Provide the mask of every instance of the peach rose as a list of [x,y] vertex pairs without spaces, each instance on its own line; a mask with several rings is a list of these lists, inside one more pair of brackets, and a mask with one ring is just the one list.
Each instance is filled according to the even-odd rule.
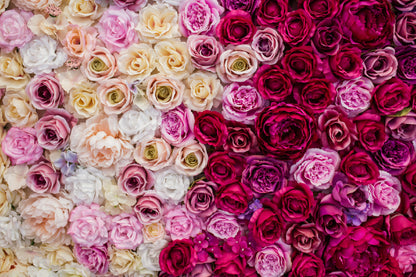
[[144,242],[146,243],[155,242],[164,238],[166,234],[165,232],[165,228],[162,223],[158,222],[157,222],[146,225],[144,225],[142,230],[143,234]]
[[83,28],[77,25],[71,25],[67,27],[65,37],[61,40],[62,46],[63,44],[65,50],[69,56],[73,56],[75,57],[82,58],[88,53],[93,51],[96,45],[97,30],[92,27],[85,27]]
[[105,81],[98,87],[97,92],[100,100],[104,107],[104,112],[109,115],[114,114],[120,114],[125,112],[130,109],[133,102],[133,94],[128,85],[123,79],[114,78]]
[[196,141],[194,141],[189,144],[180,148],[176,148],[173,153],[174,167],[176,171],[182,174],[189,176],[195,176],[199,174],[203,171],[207,164],[208,160],[208,155],[205,146],[201,144]]
[[133,44],[127,49],[122,50],[118,58],[118,67],[120,72],[127,75],[127,79],[130,83],[138,79],[142,80],[148,77],[156,67],[155,64],[156,62],[155,53],[151,45],[143,43],[138,44]]
[[144,167],[151,170],[155,171],[163,168],[167,166],[171,163],[171,158],[172,150],[170,145],[164,139],[160,138],[153,138],[153,139],[142,141],[137,145],[134,154],[134,158],[136,162],[140,164]]
[[88,52],[85,56],[81,66],[81,70],[88,79],[92,81],[101,81],[106,80],[112,78],[116,74],[117,70],[117,66],[115,57],[111,54],[109,50],[104,47],[98,46],[92,52]]
[[[66,17],[69,22],[81,26],[90,26],[101,16],[105,9],[103,5],[98,4],[100,1],[90,0],[69,0],[68,4],[63,11],[62,16]],[[21,0],[24,1],[26,0]]]
[[174,78],[161,75],[152,75],[147,79],[147,83],[146,94],[148,99],[154,106],[156,108],[162,111],[167,111],[181,105],[185,88],[183,83]]

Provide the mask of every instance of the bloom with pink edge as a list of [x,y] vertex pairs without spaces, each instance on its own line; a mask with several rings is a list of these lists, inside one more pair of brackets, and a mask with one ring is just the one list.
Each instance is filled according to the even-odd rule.
[[0,15],[0,48],[4,49],[8,52],[10,52],[16,47],[21,47],[31,40],[33,36],[33,34],[27,25],[29,19],[33,16],[32,12],[22,11],[16,9],[12,9],[4,12]]
[[41,146],[39,146],[38,141],[36,135],[36,130],[32,128],[24,128],[12,127],[7,133],[2,142],[1,145],[3,153],[7,155],[10,159],[12,164],[15,165],[25,164],[26,163],[30,165],[37,161],[42,156],[43,150]]
[[136,216],[131,214],[123,213],[116,216],[111,220],[109,235],[109,240],[116,248],[121,249],[136,249],[143,241],[142,230],[142,226]]

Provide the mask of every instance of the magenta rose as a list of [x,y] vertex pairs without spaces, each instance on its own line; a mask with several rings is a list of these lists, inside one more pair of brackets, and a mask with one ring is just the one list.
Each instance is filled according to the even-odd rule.
[[193,64],[196,68],[212,72],[216,72],[216,66],[223,51],[222,45],[215,38],[211,36],[201,35],[190,35],[187,40],[187,44],[189,53]]
[[391,47],[386,47],[383,49],[378,49],[367,53],[363,56],[364,66],[364,75],[373,81],[374,84],[379,84],[395,76],[397,71],[398,62],[395,56],[395,50]]
[[392,38],[394,26],[394,15],[387,0],[368,0],[364,1],[358,0],[349,0],[343,2],[342,8],[339,14],[341,23],[345,34],[350,40],[350,42],[359,46],[367,49],[381,47],[388,43]]
[[187,0],[182,2],[181,3],[179,9],[179,28],[182,34],[186,37],[191,35],[204,34],[212,35],[214,32],[217,25],[220,21],[220,15],[224,12],[224,8],[220,6],[216,0]]
[[361,58],[361,50],[356,47],[352,47],[351,45],[344,44],[346,45],[341,46],[338,51],[334,55],[329,57],[328,62],[329,62],[329,66],[333,74],[338,78],[348,80],[355,79],[361,76],[363,71],[363,62]]
[[398,117],[387,117],[385,123],[387,128],[387,132],[394,138],[403,140],[408,141],[412,141],[416,139],[416,113],[410,112],[405,115]]
[[312,78],[317,73],[318,62],[319,58],[315,54],[311,46],[301,46],[299,47],[294,47],[287,51],[285,55],[282,60],[282,66],[289,74],[294,80],[303,82],[308,80]]
[[195,120],[194,116],[191,110],[182,105],[174,109],[170,110],[162,115],[162,121],[160,127],[160,131],[163,138],[170,144],[177,147],[180,147],[185,145],[196,138],[193,133],[194,128]]
[[256,134],[259,142],[260,147],[264,153],[275,155],[284,160],[295,159],[301,156],[306,150],[312,142],[315,128],[314,119],[302,109],[298,106],[289,104],[276,104],[264,109],[259,115],[256,120],[255,127]]
[[244,185],[238,182],[233,183],[221,186],[217,192],[215,201],[218,208],[230,213],[238,215],[245,212],[248,207],[249,202],[253,199],[253,195],[250,189]]
[[316,251],[321,245],[323,240],[322,235],[316,228],[315,223],[298,223],[290,226],[287,230],[285,236],[283,236],[285,242],[293,246],[297,250],[303,253],[312,253]]
[[274,64],[282,58],[284,49],[284,43],[282,38],[278,32],[274,29],[270,27],[267,27],[262,29],[258,29],[254,36],[252,41],[251,46],[255,52],[257,59],[264,64]]
[[339,1],[337,0],[301,0],[303,1],[299,1],[299,6],[303,5],[302,6],[307,13],[314,19],[321,20],[334,17],[337,13],[339,9]]
[[326,108],[334,101],[335,95],[335,89],[332,83],[326,79],[312,79],[307,82],[295,88],[294,93],[294,97],[297,103],[302,106],[311,111],[315,114],[319,114],[325,111]]
[[400,11],[404,12],[407,11],[412,11],[416,5],[416,1],[414,0],[393,0],[391,1],[394,7]]
[[227,135],[227,129],[224,117],[219,113],[215,111],[203,111],[197,115],[195,119],[194,132],[195,136],[201,143],[210,145],[216,147],[220,146],[225,142]]
[[58,106],[62,105],[64,101],[64,91],[60,84],[58,80],[53,73],[48,74],[43,74],[37,75],[30,81],[26,87],[26,92],[30,99],[33,106],[37,109],[41,110],[45,110],[53,108],[58,108]]
[[392,78],[386,81],[385,81],[379,85],[375,88],[374,97],[374,101],[379,112],[383,115],[393,115],[397,113],[410,106],[411,95],[410,92],[410,87],[398,78]]
[[395,214],[390,219],[390,223],[391,229],[390,229],[392,241],[401,246],[412,245],[416,244],[416,221],[408,218],[400,214]]
[[221,211],[218,211],[211,215],[211,216],[206,222],[207,227],[206,230],[217,238],[222,239],[234,238],[240,230],[241,226],[239,225],[235,216]]
[[11,127],[7,132],[1,144],[2,149],[3,153],[7,155],[11,161],[12,165],[28,164],[29,165],[34,163],[42,157],[43,149],[39,144],[36,135],[36,130],[32,128],[25,128]]
[[375,153],[374,158],[377,162],[380,168],[396,176],[402,174],[410,164],[414,161],[415,155],[415,149],[413,143],[410,141],[404,141],[396,139],[389,138],[384,144],[380,150]]
[[302,253],[302,254],[296,256],[293,261],[292,265],[292,269],[288,276],[291,277],[303,277],[307,276],[322,277],[326,276],[325,273],[325,267],[323,261],[315,255]]
[[297,9],[299,10],[292,11],[286,14],[286,18],[283,22],[279,24],[278,29],[279,33],[282,35],[283,40],[291,46],[297,46],[306,45],[310,40],[313,35],[316,28],[310,16],[302,9]]
[[263,65],[258,69],[253,78],[253,83],[263,98],[277,102],[282,101],[292,93],[293,82],[288,72],[275,65]]
[[227,127],[227,133],[228,135],[224,146],[224,150],[233,152],[237,153],[241,153],[254,152],[258,148],[257,144],[257,140],[255,135],[250,127],[244,124],[236,122],[230,122]]
[[350,181],[358,185],[367,185],[372,183],[376,181],[379,175],[379,171],[377,166],[371,158],[366,152],[362,151],[356,151],[352,150],[342,159],[340,167],[341,171],[344,172]]
[[380,116],[376,116],[375,118],[364,118],[357,121],[356,123],[358,135],[358,139],[362,147],[366,150],[370,152],[374,152],[380,150],[384,143],[387,139],[387,137],[384,124],[380,120]]
[[136,215],[140,222],[145,225],[157,222],[163,217],[163,203],[159,196],[155,193],[150,192],[146,192],[138,198],[136,203],[133,209]]
[[412,12],[408,12],[400,14],[396,19],[395,30],[395,31],[393,39],[394,39],[395,44],[400,45],[405,45],[409,44],[414,45],[416,41],[416,35],[414,31],[416,28],[416,15]]
[[207,217],[213,214],[217,209],[215,203],[215,199],[216,191],[218,187],[214,182],[208,181],[199,180],[188,190],[185,196],[185,206],[188,211],[201,217]]
[[109,229],[109,242],[119,249],[136,249],[143,241],[142,230],[141,232],[142,226],[136,216],[131,214],[123,213],[116,216],[111,219],[111,223]]
[[239,182],[241,178],[242,172],[245,166],[245,161],[244,157],[237,154],[217,151],[210,155],[209,159],[208,164],[204,171],[206,177],[211,181],[215,182],[221,186],[237,182]]
[[79,263],[83,265],[90,270],[93,274],[104,274],[108,272],[109,264],[108,250],[106,246],[100,246],[84,247],[77,244],[73,248],[74,255]]
[[243,10],[249,12],[251,12],[255,10],[255,9],[258,5],[259,0],[221,0],[222,5],[225,9],[230,10]]
[[215,262],[215,272],[214,270],[215,275],[212,276],[246,276],[246,263],[247,263],[245,258],[243,258],[237,254],[232,252],[225,252]]
[[114,6],[110,6],[104,13],[101,17],[97,26],[99,37],[106,45],[107,48],[112,52],[120,52],[120,50],[128,48],[129,46],[138,41],[138,35],[135,29],[136,25],[138,21],[138,14],[128,9],[124,9]]
[[315,210],[314,217],[317,229],[322,232],[326,235],[334,238],[338,238],[342,236],[345,232],[347,228],[347,218],[341,207],[340,207],[338,202],[334,201],[331,195],[325,195],[320,201]]
[[318,23],[313,37],[311,41],[311,44],[315,51],[320,57],[324,57],[328,55],[334,55],[338,50],[341,44],[342,36],[341,26],[339,22],[335,17],[331,19],[324,19]]
[[404,81],[409,84],[416,84],[416,70],[414,65],[416,62],[416,48],[412,46],[403,46],[405,47],[400,47],[396,48],[396,57],[398,61],[397,76],[400,79]]
[[189,239],[184,239],[182,240],[175,240],[169,243],[161,252],[159,258],[159,263],[161,270],[165,272],[174,276],[181,276],[192,271],[196,264],[197,260],[197,255],[194,248],[192,241]]
[[59,193],[61,186],[60,179],[61,175],[59,171],[54,168],[51,163],[43,161],[31,167],[26,176],[26,183],[29,188],[33,191],[37,193]]
[[277,27],[281,22],[285,20],[286,15],[289,9],[288,5],[288,1],[284,0],[259,0],[258,8],[255,15],[256,21],[257,24],[263,26]]
[[147,4],[147,0],[113,0],[114,4],[119,7],[128,9],[135,12],[139,12],[141,8],[142,8]]
[[146,169],[140,165],[135,163],[132,163],[123,168],[119,175],[117,179],[118,187],[124,192],[132,196],[136,197],[143,193],[145,190],[149,190],[154,184],[154,177],[152,172]]
[[33,15],[33,13],[28,11],[23,11],[15,9],[10,9],[0,14],[0,48],[6,50],[6,52],[10,52],[16,47],[22,47],[32,39],[33,35],[32,31],[28,28],[28,22]]
[[202,232],[202,228],[205,228],[204,223],[201,218],[187,211],[184,206],[176,206],[171,209],[164,214],[165,229],[168,234],[173,240],[182,239],[188,239],[197,235]]
[[250,43],[256,31],[255,26],[252,21],[249,13],[241,10],[234,10],[227,13],[220,21],[216,29],[216,33],[218,37],[220,42],[224,45],[231,44],[237,45]]
[[261,208],[254,212],[249,222],[248,226],[248,230],[250,234],[253,238],[257,245],[261,247],[271,245],[278,241],[283,230],[284,223],[280,215],[276,213],[269,209]]
[[414,163],[407,167],[406,171],[403,173],[401,181],[404,191],[411,195],[412,196],[416,197],[416,164]]

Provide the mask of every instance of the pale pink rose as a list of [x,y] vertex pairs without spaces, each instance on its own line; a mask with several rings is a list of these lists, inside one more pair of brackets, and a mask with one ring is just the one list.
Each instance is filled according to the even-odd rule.
[[132,196],[136,197],[142,194],[146,190],[150,189],[154,183],[154,177],[152,172],[146,169],[140,165],[135,163],[132,163],[123,168],[117,179],[119,188],[124,192]]
[[42,110],[46,110],[52,108],[58,108],[58,106],[62,105],[64,101],[65,93],[63,89],[55,75],[56,74],[51,73],[49,74],[44,74],[36,75],[27,85],[25,89],[27,94],[29,97],[33,106],[37,109]]
[[236,236],[240,230],[240,225],[239,225],[235,216],[222,211],[218,211],[212,215],[206,222],[207,226],[206,230],[217,238],[224,239],[232,238]]
[[261,62],[265,64],[274,64],[282,58],[284,53],[283,53],[285,48],[283,40],[279,33],[275,29],[268,27],[262,29],[258,29],[254,36],[252,41],[251,46],[255,52],[257,59]]
[[194,116],[191,110],[182,105],[178,107],[167,112],[162,115],[162,121],[160,126],[161,136],[169,143],[174,146],[180,147],[187,144],[192,141],[195,137],[193,133],[194,126],[195,120]]
[[138,198],[136,203],[134,207],[134,211],[136,214],[140,222],[145,225],[157,222],[162,219],[163,213],[163,203],[160,197],[154,192],[148,191]]
[[108,240],[108,229],[110,222],[109,216],[100,210],[100,206],[97,204],[92,204],[88,207],[83,205],[77,207],[71,211],[70,220],[69,218],[70,226],[68,230],[68,234],[71,235],[73,241],[79,245],[88,247],[104,245]]
[[190,237],[194,237],[201,232],[204,227],[201,218],[195,215],[190,213],[186,210],[184,206],[177,206],[168,209],[168,212],[164,216],[166,223],[166,227],[167,234],[171,236],[172,240],[183,239],[189,239]]
[[66,52],[69,56],[73,56],[75,57],[82,58],[88,53],[92,52],[96,45],[97,30],[92,27],[81,27],[77,25],[70,25],[66,28],[67,32],[65,36],[61,42],[63,45]]
[[97,90],[98,95],[100,100],[104,107],[104,112],[109,115],[114,114],[120,114],[125,112],[130,109],[133,102],[133,94],[125,80],[117,78],[112,78],[101,83]]
[[136,249],[143,241],[142,230],[142,226],[137,218],[133,215],[125,213],[115,216],[111,221],[109,236],[109,240],[116,248],[121,249]]
[[164,139],[160,138],[153,138],[149,140],[144,140],[138,143],[134,152],[134,158],[136,162],[140,164],[144,167],[151,170],[156,171],[161,169],[171,164],[172,150],[170,144],[165,141]]
[[0,14],[0,47],[10,53],[15,47],[21,47],[31,40],[33,36],[33,34],[27,25],[29,19],[33,16],[33,12],[20,11],[16,9],[11,9],[13,10],[8,10]]
[[32,194],[26,199],[21,201],[17,209],[23,220],[21,228],[21,231],[24,236],[29,239],[34,239],[36,243],[43,243],[59,245],[70,243],[70,239],[66,234],[66,225],[67,227],[70,212],[73,207],[73,203],[62,196],[57,196],[55,197],[50,194]]
[[208,162],[208,155],[205,146],[201,144],[196,141],[193,141],[186,145],[175,149],[172,155],[173,156],[174,166],[175,170],[180,173],[189,176],[195,176],[199,174],[203,171],[206,166]]
[[114,4],[122,8],[126,8],[130,10],[135,12],[139,12],[147,3],[147,0],[113,0]]
[[147,83],[146,94],[148,99],[154,106],[156,108],[162,111],[167,111],[179,106],[182,102],[185,88],[184,84],[177,79],[161,75],[154,75],[147,78]]
[[390,174],[390,173],[380,170],[380,174],[376,182],[368,184],[368,191],[369,195],[368,199],[370,203],[370,207],[369,216],[374,216],[387,215],[391,214],[399,207],[401,200],[400,195],[401,189],[401,185],[400,180]]
[[276,276],[283,276],[286,272],[290,271],[292,265],[290,256],[291,254],[290,246],[280,242],[276,244],[264,247],[261,251],[257,252],[255,259],[255,264],[254,266],[257,272],[261,277]]
[[416,269],[416,244],[412,244],[414,245],[398,246],[394,247],[390,249],[390,255],[394,258],[395,258],[398,263],[400,268],[404,273],[413,272],[415,272],[412,270]]
[[117,167],[123,167],[132,161],[133,147],[129,142],[128,138],[124,136],[118,127],[117,118],[113,116],[106,117],[100,116],[89,118],[86,122],[74,127],[71,133],[70,140],[70,147],[72,151],[76,152],[78,156],[78,160],[82,165],[94,167],[101,169],[107,175],[113,175]]
[[97,46],[92,52],[88,52],[85,56],[81,66],[81,70],[83,73],[89,80],[98,82],[112,78],[117,72],[117,65],[115,57],[111,54],[109,50],[101,46]]
[[3,153],[7,155],[10,159],[12,165],[17,165],[26,163],[30,165],[39,160],[42,155],[43,151],[42,147],[39,146],[36,135],[36,130],[32,128],[23,128],[13,127],[9,129],[1,144],[2,149]]
[[59,171],[54,168],[51,163],[43,161],[31,167],[26,176],[26,182],[28,187],[37,193],[59,193],[61,187],[60,180],[61,175]]
[[192,63],[196,68],[206,70],[215,73],[215,67],[219,60],[220,56],[223,51],[223,47],[216,38],[212,36],[200,35],[190,35],[187,40],[188,50],[190,54]]

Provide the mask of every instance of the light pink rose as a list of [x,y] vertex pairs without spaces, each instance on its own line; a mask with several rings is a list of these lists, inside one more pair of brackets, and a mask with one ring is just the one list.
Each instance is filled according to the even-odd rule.
[[37,75],[30,81],[26,87],[26,92],[30,99],[33,106],[37,109],[42,110],[46,110],[52,108],[58,108],[58,106],[62,105],[64,101],[65,93],[54,73],[49,74],[43,74]]
[[416,269],[416,245],[414,244],[412,245],[401,246],[399,247],[397,246],[390,249],[390,255],[394,258],[395,258],[398,263],[400,268],[404,273],[413,272],[415,272],[412,270]]
[[223,51],[223,47],[216,38],[212,36],[200,35],[190,35],[187,40],[188,50],[190,54],[192,63],[196,68],[209,71],[215,73],[215,69],[216,65],[219,61],[220,56]]
[[133,102],[133,94],[125,80],[117,78],[112,78],[101,83],[97,90],[98,95],[100,100],[104,107],[104,112],[109,115],[114,114],[120,114],[125,112],[130,109]]
[[43,161],[32,166],[28,172],[26,176],[26,182],[28,187],[37,193],[59,193],[61,185],[60,182],[60,172],[55,169],[52,164],[48,162]]
[[33,34],[28,27],[27,24],[29,20],[33,15],[32,12],[23,11],[19,11],[16,9],[12,9],[4,12],[0,15],[0,48],[4,49],[8,52],[10,52],[16,47],[21,47],[31,40],[33,36]]
[[132,196],[136,197],[142,194],[145,190],[149,190],[153,186],[154,182],[154,177],[152,172],[146,169],[140,165],[135,163],[132,163],[123,168],[117,179],[119,188],[124,192]]
[[379,49],[372,51],[370,51],[363,56],[364,68],[364,75],[373,81],[374,84],[379,84],[391,78],[396,76],[398,64],[397,58],[395,56],[395,52],[394,48],[390,47],[386,47],[383,49]]
[[337,94],[335,99],[336,105],[340,107],[349,117],[354,117],[361,113],[365,111],[370,107],[374,86],[370,79],[364,78],[359,78],[357,79],[344,81],[337,84],[336,89]]
[[148,99],[154,106],[156,108],[162,111],[167,111],[174,108],[178,106],[182,103],[185,87],[183,83],[178,80],[174,78],[168,77],[161,75],[152,75],[146,80],[147,84],[146,93]]
[[69,221],[71,223],[67,233],[71,236],[73,241],[79,245],[88,247],[104,245],[108,240],[108,229],[110,221],[109,216],[100,210],[100,206],[97,204],[92,204],[88,207],[83,205],[79,206],[72,210]]
[[109,240],[116,248],[121,249],[136,249],[143,241],[142,230],[142,226],[137,218],[133,215],[125,213],[115,216],[111,221],[109,236]]
[[399,180],[387,172],[380,170],[380,174],[376,182],[368,184],[368,188],[370,207],[369,216],[374,216],[387,215],[391,214],[399,207],[401,200],[400,196],[401,188],[401,184]]
[[174,163],[174,167],[176,171],[182,174],[189,176],[195,176],[202,173],[208,162],[208,155],[205,146],[201,144],[196,141],[191,141],[190,143],[180,148],[176,148],[172,154]]
[[206,225],[207,225],[206,230],[213,235],[218,238],[222,239],[226,239],[235,237],[240,230],[240,226],[237,221],[236,217],[225,212],[217,211],[207,220]]
[[217,209],[215,202],[215,193],[218,189],[218,185],[215,182],[199,180],[187,191],[184,202],[186,207],[188,211],[197,215],[201,217],[207,217],[213,214]]
[[184,206],[177,206],[168,209],[168,212],[164,216],[166,223],[165,229],[166,227],[167,234],[171,236],[172,240],[181,239],[189,239],[190,237],[194,237],[201,232],[204,227],[201,218],[195,215],[190,213],[186,210]]
[[186,108],[182,105],[163,114],[162,117],[162,121],[160,126],[161,136],[169,143],[174,146],[180,147],[192,141],[195,137],[193,133],[194,126],[195,120],[193,113],[190,109]]
[[111,54],[109,50],[104,47],[98,46],[91,52],[88,52],[85,56],[81,66],[81,70],[83,73],[89,80],[98,82],[112,78],[117,72],[117,65],[115,57]]
[[277,276],[282,276],[291,269],[292,264],[290,255],[291,253],[290,246],[280,242],[274,245],[264,247],[261,251],[257,252],[255,259],[255,268],[257,272],[261,277]]
[[147,192],[138,198],[136,205],[134,206],[134,210],[140,222],[145,225],[152,223],[158,222],[162,218],[163,212],[163,203],[159,196],[155,193],[151,192]]
[[252,41],[251,46],[255,52],[257,59],[261,62],[265,64],[271,64],[269,65],[275,64],[281,59],[284,53],[284,49],[285,49],[283,40],[279,33],[275,29],[268,27],[262,29],[258,29],[254,36]]
[[30,165],[39,160],[42,155],[43,151],[42,147],[38,143],[36,135],[36,130],[32,128],[23,128],[13,127],[9,129],[1,144],[2,149],[3,153],[7,155],[13,165],[18,165],[26,163]]
[[81,27],[77,25],[69,25],[67,28],[67,32],[65,36],[61,42],[64,47],[64,49],[69,56],[73,56],[75,57],[82,58],[88,53],[92,52],[96,45],[97,30],[92,27]]

